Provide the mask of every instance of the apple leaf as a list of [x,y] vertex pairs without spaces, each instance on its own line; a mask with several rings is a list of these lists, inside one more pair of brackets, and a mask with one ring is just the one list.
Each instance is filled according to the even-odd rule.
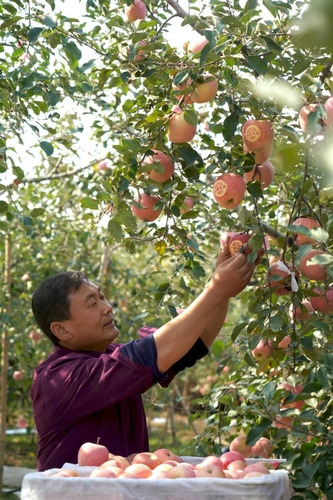
[[184,113],[184,118],[187,123],[191,125],[197,125],[198,123],[198,116],[196,112],[192,110],[185,110]]
[[273,422],[269,419],[263,418],[261,422],[250,430],[247,436],[247,443],[251,446],[253,446],[266,430],[271,427],[272,423]]

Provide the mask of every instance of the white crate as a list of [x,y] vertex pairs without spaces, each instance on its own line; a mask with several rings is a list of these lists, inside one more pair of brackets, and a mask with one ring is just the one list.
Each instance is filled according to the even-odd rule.
[[64,464],[63,468],[75,468],[82,477],[49,477],[53,473],[61,469],[53,469],[43,472],[30,473],[24,477],[21,492],[21,500],[129,500],[250,500],[289,500],[291,496],[288,474],[285,470],[278,470],[262,476],[245,479],[209,478],[152,479],[93,478],[87,477],[95,467],[82,467],[72,464]]

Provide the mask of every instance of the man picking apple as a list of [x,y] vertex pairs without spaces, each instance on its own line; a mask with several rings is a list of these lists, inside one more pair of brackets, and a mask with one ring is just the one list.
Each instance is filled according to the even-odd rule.
[[33,314],[39,326],[54,344],[53,353],[35,369],[31,395],[38,438],[38,470],[44,470],[62,466],[65,462],[76,463],[80,446],[86,442],[99,443],[107,447],[110,453],[124,456],[148,450],[149,446],[145,415],[141,395],[157,382],[166,387],[176,374],[207,354],[209,348],[219,332],[224,322],[230,298],[241,292],[247,285],[253,272],[253,267],[242,253],[231,257],[227,245],[218,258],[215,271],[205,289],[181,314],[157,329],[147,327],[142,329],[142,338],[122,344],[114,342],[119,334],[115,321],[112,307],[98,286],[90,281],[83,273],[74,271],[61,272],[48,277],[33,294],[32,303]]

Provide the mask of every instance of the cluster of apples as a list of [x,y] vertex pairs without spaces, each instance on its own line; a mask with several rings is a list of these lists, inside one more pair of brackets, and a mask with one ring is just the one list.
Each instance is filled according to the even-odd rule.
[[247,172],[243,175],[231,172],[227,172],[218,177],[214,182],[213,189],[213,195],[217,203],[222,207],[229,210],[235,209],[241,202],[244,198],[246,191],[246,184],[252,181],[258,181],[263,189],[270,185],[273,181],[275,172],[272,164],[269,160],[273,150],[274,130],[272,123],[268,120],[249,120],[244,123],[242,128],[243,148],[245,153],[251,152],[255,158],[255,165],[251,171]]
[[[333,121],[333,96],[327,99],[323,105],[326,115],[325,117],[322,117],[320,121],[318,121],[312,129],[311,133],[319,133],[324,129],[332,125]],[[319,103],[311,103],[303,106],[299,113],[299,123],[301,128],[304,133],[308,133],[308,123],[310,113],[315,113],[318,109]]]
[[[141,452],[125,457],[111,454],[106,447],[100,444],[86,442],[80,448],[78,454],[78,466],[94,466],[95,468],[88,477],[93,478],[101,477],[106,478],[153,479],[166,478],[170,479],[185,478],[224,478],[241,479],[261,476],[270,473],[270,469],[275,467],[274,462],[256,462],[252,464],[247,464],[245,456],[239,452],[230,450],[219,457],[211,455],[202,459],[197,465],[186,461],[168,449],[164,448],[157,449],[153,452]],[[63,469],[51,475],[55,477],[74,477],[80,475],[77,469]],[[259,446],[256,452],[260,452],[263,448]]]
[[[189,79],[184,83],[174,86],[174,93],[177,100],[180,101],[180,105],[173,106],[171,115],[168,119],[167,128],[167,135],[169,140],[173,143],[177,143],[190,142],[196,133],[197,125],[186,120],[184,111],[181,107],[181,103],[189,104],[198,103],[204,103],[214,99],[218,90],[218,80],[212,74],[206,73],[199,77],[194,81]],[[145,157],[141,165],[148,174],[149,178],[159,183],[165,182],[171,178],[174,172],[174,163],[172,159],[162,151],[154,149],[152,155]],[[135,197],[132,207],[133,214],[140,219],[149,222],[156,220],[160,215],[162,211],[162,200],[157,196],[140,193]],[[145,20],[147,13],[147,8],[145,4],[142,0],[135,0],[132,4],[125,7],[125,17],[128,22],[132,23],[139,20]],[[199,52],[208,42],[206,37],[200,35],[200,38],[188,44],[188,50],[193,53]],[[181,213],[193,207],[193,200],[186,196]],[[104,173],[106,170],[105,161],[96,167]],[[145,51],[139,50],[135,60],[141,60]],[[140,46],[146,46],[147,42],[140,40]]]

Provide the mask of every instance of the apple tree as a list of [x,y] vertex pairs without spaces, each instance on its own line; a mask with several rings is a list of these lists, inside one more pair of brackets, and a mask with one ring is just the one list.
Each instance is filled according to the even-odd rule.
[[[333,496],[332,415],[332,204],[332,44],[330,32],[333,10],[330,1],[262,0],[175,1],[87,0],[80,16],[66,14],[66,4],[60,0],[16,1],[1,3],[1,135],[1,248],[10,235],[17,255],[12,266],[11,301],[19,300],[26,333],[31,327],[29,292],[21,277],[28,273],[32,288],[49,273],[76,265],[102,282],[121,307],[124,327],[132,334],[142,321],[158,326],[184,308],[209,279],[224,231],[250,237],[246,243],[241,239],[237,249],[251,249],[248,257],[257,266],[250,285],[231,306],[228,320],[211,351],[213,372],[218,364],[214,385],[199,403],[204,410],[189,417],[207,419],[206,432],[197,439],[198,453],[219,452],[221,445],[243,430],[252,445],[262,436],[272,439],[277,455],[286,459],[296,497],[312,499]],[[222,201],[225,177],[238,179],[230,196],[235,202],[225,206]],[[207,359],[199,367],[205,371]]]

